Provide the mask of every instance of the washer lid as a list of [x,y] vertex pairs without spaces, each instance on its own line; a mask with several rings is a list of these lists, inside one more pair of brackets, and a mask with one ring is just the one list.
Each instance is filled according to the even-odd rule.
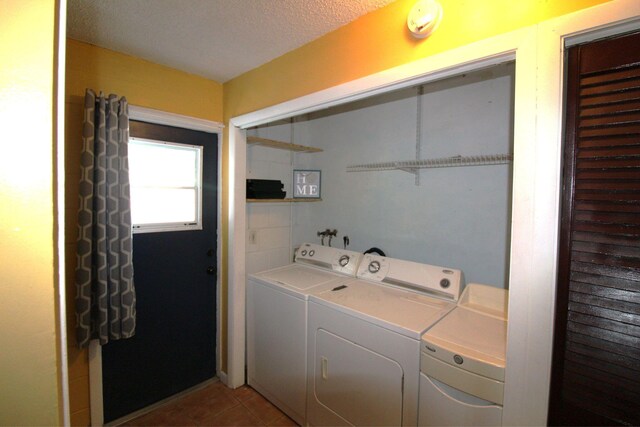
[[310,300],[329,306],[340,311],[360,318],[364,320],[414,339],[419,340],[422,333],[456,306],[454,303],[429,297],[423,295],[362,280],[354,280],[337,288],[331,289],[316,293],[310,296]]
[[269,281],[277,284],[287,286],[300,291],[308,290],[312,288],[332,281],[339,277],[336,274],[305,266],[293,264],[292,265],[265,271],[252,276],[256,278]]
[[505,367],[507,320],[485,314],[462,306],[458,306],[422,336],[422,349],[428,354],[451,364],[475,373],[499,380],[504,380],[504,371]]

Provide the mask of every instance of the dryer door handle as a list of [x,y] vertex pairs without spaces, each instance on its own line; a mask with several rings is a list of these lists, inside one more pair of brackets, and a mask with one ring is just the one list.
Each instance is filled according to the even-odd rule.
[[326,357],[322,357],[320,358],[321,368],[321,377],[323,380],[327,380],[328,378],[328,360]]

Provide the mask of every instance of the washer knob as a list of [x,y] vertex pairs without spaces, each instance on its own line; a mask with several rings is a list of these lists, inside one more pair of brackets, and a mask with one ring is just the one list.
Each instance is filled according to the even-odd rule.
[[314,256],[315,252],[315,250],[311,250],[309,251],[309,255],[310,257]]
[[462,357],[461,356],[456,354],[457,355],[454,355],[453,359],[455,363],[460,365],[463,364],[464,361]]
[[449,287],[450,286],[450,282],[449,279],[442,279],[440,282],[440,286],[445,289]]
[[306,256],[307,255],[307,251],[306,250],[302,250],[301,253],[302,256]]
[[371,273],[377,273],[380,269],[381,266],[380,265],[379,261],[372,261],[368,266],[368,271]]
[[349,264],[350,258],[348,255],[344,255],[339,258],[339,265],[342,267],[344,267]]

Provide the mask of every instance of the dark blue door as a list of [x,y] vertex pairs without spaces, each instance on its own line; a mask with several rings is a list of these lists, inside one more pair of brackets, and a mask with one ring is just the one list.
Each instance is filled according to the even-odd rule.
[[104,422],[112,421],[214,377],[216,373],[216,298],[217,158],[217,135],[171,127],[132,121],[130,125],[130,136],[154,140],[203,146],[203,229],[195,231],[160,232],[133,234],[134,279],[137,295],[137,329],[134,338],[109,343],[102,348]]

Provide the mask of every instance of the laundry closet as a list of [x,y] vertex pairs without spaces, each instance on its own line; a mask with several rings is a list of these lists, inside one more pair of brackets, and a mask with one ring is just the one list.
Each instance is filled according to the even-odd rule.
[[[305,242],[321,243],[318,231],[338,230],[330,245],[342,248],[347,235],[350,250],[362,252],[376,246],[390,257],[462,269],[467,282],[476,282],[507,289],[510,244],[514,85],[514,64],[510,62],[473,72],[388,93],[247,130],[247,179],[269,179],[282,181],[288,197],[282,201],[247,200],[246,269],[248,274],[290,263],[295,248]],[[321,170],[320,199],[293,199],[293,170]],[[261,138],[293,144],[295,150],[315,149],[309,152],[269,147],[259,143]],[[418,160],[424,168],[405,169],[404,164]],[[397,170],[378,166],[399,161]]]
[[[514,63],[509,62],[453,77],[409,87],[247,130],[247,361],[248,383],[301,425],[501,425],[505,366],[511,213],[514,94]],[[307,177],[314,177],[314,193],[306,192]],[[264,199],[268,194],[285,199]]]

